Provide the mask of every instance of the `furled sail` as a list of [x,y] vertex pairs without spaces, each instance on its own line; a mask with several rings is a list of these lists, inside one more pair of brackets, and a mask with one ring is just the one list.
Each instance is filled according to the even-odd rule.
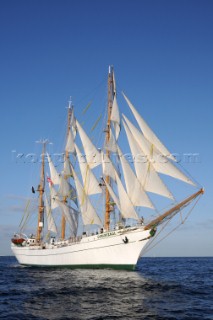
[[48,231],[50,231],[56,233],[57,233],[57,229],[55,223],[55,222],[52,215],[51,210],[46,194],[45,195],[45,205],[46,213],[47,221],[47,225]]
[[59,184],[60,182],[59,174],[58,173],[54,165],[53,164],[51,159],[48,153],[47,154],[49,167],[50,171],[50,175],[51,179],[54,184]]
[[123,95],[128,105],[135,117],[144,135],[150,142],[152,144],[159,150],[161,154],[173,160],[173,161],[177,161],[176,160],[168,150],[158,138],[155,134],[147,124],[137,111],[133,105],[130,101],[125,95],[123,92]]
[[134,206],[141,206],[150,208],[154,209],[154,207],[151,201],[145,192],[137,177],[135,175],[131,167],[128,162],[124,157],[119,147],[118,148],[118,149],[120,160],[122,166],[124,177],[127,193],[131,201]]
[[91,169],[101,164],[101,155],[100,153],[93,144],[85,132],[82,128],[78,121],[76,120],[77,129],[81,139],[84,150],[86,156],[87,162]]
[[83,182],[84,190],[87,195],[92,195],[102,193],[102,190],[99,184],[99,182],[92,171],[91,170],[85,159],[81,153],[77,145],[75,145],[76,153],[77,151],[77,156],[81,173]]
[[138,129],[125,117],[125,120],[136,141],[137,141],[141,149],[146,156],[149,161],[153,163],[152,164],[154,168],[157,172],[165,174],[177,179],[184,181],[186,183],[194,185],[194,182],[193,182],[174,165],[170,160],[163,156],[160,152],[156,150]]
[[103,224],[102,223],[93,206],[90,200],[80,182],[74,170],[73,169],[73,174],[76,187],[77,194],[78,196],[79,206],[81,210],[82,218],[84,225],[87,225],[96,224],[101,226]]
[[77,235],[78,221],[78,215],[79,213],[75,209],[60,201],[57,201],[58,205],[60,208],[65,217],[66,221],[68,222],[70,227],[72,237]]
[[[133,158],[136,175],[143,187],[145,191],[151,192],[171,199],[175,199],[171,193],[161,179],[153,167],[152,163],[149,161],[141,149],[134,137],[129,128],[126,124],[127,123],[123,122],[124,127],[127,137]],[[124,115],[124,118],[127,122],[127,119]]]

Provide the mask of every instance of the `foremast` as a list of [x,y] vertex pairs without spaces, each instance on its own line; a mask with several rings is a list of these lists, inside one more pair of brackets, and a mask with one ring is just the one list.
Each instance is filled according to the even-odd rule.
[[37,231],[36,241],[39,242],[41,241],[41,234],[43,229],[44,217],[44,202],[43,197],[45,185],[45,156],[47,140],[43,140],[38,142],[43,144],[42,151],[42,160],[41,167],[40,182],[38,187],[39,197],[38,218]]
[[[70,99],[68,107],[67,120],[67,139],[69,134],[69,133],[71,126],[71,118],[72,112],[71,99]],[[65,239],[66,221],[64,214],[62,214],[61,225],[61,239],[63,240]],[[65,162],[68,158],[69,160],[69,153],[66,149],[65,151]],[[64,196],[63,201],[64,204],[68,203],[67,202],[67,196]],[[67,180],[69,176],[68,175],[64,175],[64,179]]]
[[[108,144],[110,140],[110,136],[111,118],[112,106],[114,95],[113,76],[113,67],[111,66],[109,66],[108,81],[108,96],[107,115],[107,119],[106,136],[106,144]],[[109,230],[110,224],[110,215],[111,211],[110,200],[110,196],[107,186],[105,189],[105,213],[104,228],[107,230]],[[105,178],[106,183],[110,185],[110,177],[107,175]],[[108,148],[106,151],[106,155],[109,159],[110,157],[110,152]]]

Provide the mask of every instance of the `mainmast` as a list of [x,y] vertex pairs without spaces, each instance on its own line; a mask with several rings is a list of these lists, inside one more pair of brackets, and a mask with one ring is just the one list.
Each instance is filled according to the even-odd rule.
[[[68,107],[67,122],[67,136],[68,138],[69,131],[71,127],[71,120],[72,110],[71,103],[71,99],[70,99]],[[66,220],[64,214],[62,214],[61,227],[61,239],[65,239]],[[67,151],[65,151],[65,162],[68,158],[69,160],[69,152]],[[66,205],[67,200],[67,196],[65,196],[63,200],[63,201]],[[67,181],[68,177],[69,176],[65,175],[64,177]]]
[[[112,106],[114,93],[113,86],[113,67],[109,65],[108,82],[108,116],[107,120],[106,137],[106,144],[109,143],[110,137],[110,132],[111,116]],[[105,221],[104,226],[106,230],[109,230],[110,224],[110,214],[111,210],[110,201],[110,196],[109,192],[107,188],[105,188]],[[106,183],[110,184],[110,178],[111,177],[107,176],[105,178]],[[106,154],[109,158],[110,156],[110,152],[107,148],[106,153]]]
[[39,197],[38,217],[37,234],[36,238],[37,242],[40,242],[41,240],[41,235],[43,227],[44,219],[44,204],[43,197],[45,185],[45,177],[44,173],[45,161],[45,156],[47,140],[43,140],[38,142],[43,144],[42,153],[42,160],[41,169],[40,182],[38,187]]

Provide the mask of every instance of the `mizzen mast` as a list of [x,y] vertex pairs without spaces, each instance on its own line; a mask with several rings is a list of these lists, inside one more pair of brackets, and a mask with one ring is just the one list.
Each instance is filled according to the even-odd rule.
[[[108,81],[108,104],[107,119],[106,136],[106,144],[109,143],[110,137],[111,114],[112,110],[112,106],[114,94],[113,83],[113,67],[111,66],[109,66]],[[108,190],[106,186],[105,191],[105,217],[104,228],[107,230],[109,230],[110,224],[110,214],[111,210],[110,201],[110,195]],[[107,176],[105,178],[106,183],[110,185],[110,178],[111,177]],[[110,152],[107,148],[106,153],[106,154],[110,159]]]
[[[68,137],[71,126],[71,122],[72,108],[71,103],[72,105],[71,99],[70,97],[68,108],[67,121],[67,137]],[[61,239],[65,239],[66,222],[66,220],[64,214],[62,214],[61,225]],[[65,160],[69,159],[69,153],[66,149],[65,154]],[[65,205],[67,201],[67,196],[64,196],[64,197],[63,201]],[[68,177],[67,175],[66,175],[64,177],[67,181]]]
[[41,240],[41,234],[43,229],[44,219],[44,202],[43,197],[45,185],[45,173],[44,175],[45,159],[46,145],[48,142],[48,140],[43,140],[38,142],[43,144],[42,153],[42,160],[41,169],[40,182],[38,187],[39,197],[38,217],[37,234],[36,238],[37,242],[40,242]]

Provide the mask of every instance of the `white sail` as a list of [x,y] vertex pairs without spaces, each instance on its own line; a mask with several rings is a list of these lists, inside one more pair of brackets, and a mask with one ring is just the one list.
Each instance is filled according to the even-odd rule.
[[83,182],[84,190],[87,195],[92,195],[102,193],[102,190],[97,179],[84,158],[81,153],[77,145],[75,145],[75,147],[77,154],[79,165],[82,177]]
[[93,144],[85,132],[82,128],[78,121],[76,120],[77,129],[81,139],[84,150],[86,156],[87,162],[91,169],[101,164],[101,155],[100,153]]
[[115,130],[115,137],[117,141],[120,131],[120,118],[118,105],[116,96],[115,94],[113,101],[112,109],[111,114],[111,121],[113,122]]
[[50,175],[51,179],[54,184],[59,184],[60,182],[59,174],[58,173],[54,165],[53,164],[51,159],[48,153],[47,154],[49,167],[50,171]]
[[63,176],[60,176],[60,180],[59,191],[58,191],[61,196],[64,197],[68,197],[72,200],[73,200],[76,205],[78,205],[77,201],[77,197],[75,188],[65,179],[64,178]]
[[70,177],[68,176],[72,176],[72,166],[68,157],[67,159],[65,156],[64,164],[64,168],[63,172],[65,176]]
[[105,184],[108,190],[111,197],[117,206],[119,211],[120,211],[121,215],[122,214],[122,210],[121,208],[119,199],[116,195],[114,191],[110,185],[111,184],[108,184],[105,180]]
[[[171,193],[161,179],[153,167],[152,163],[149,161],[134,138],[129,128],[126,124],[127,123],[123,122],[129,144],[133,158],[136,175],[143,187],[145,191],[151,192],[171,199],[175,199]],[[128,121],[128,119],[124,116],[124,120]]]
[[156,171],[163,174],[168,175],[176,179],[178,179],[184,182],[192,185],[195,186],[196,184],[188,177],[173,164],[170,160],[166,158],[161,156],[161,154],[154,149],[153,152],[153,159],[156,159],[153,165]]
[[57,229],[55,223],[55,222],[52,215],[51,210],[46,194],[45,193],[45,198],[44,196],[45,202],[46,215],[47,219],[47,225],[48,231],[50,231],[56,233],[57,233]]
[[154,146],[150,144],[150,143],[138,129],[125,117],[125,120],[136,141],[137,141],[141,149],[148,159],[152,164],[154,168],[157,172],[165,174],[177,179],[184,181],[184,182],[189,184],[196,185],[192,181],[175,166],[168,158],[163,156],[160,152],[156,150]]
[[76,134],[76,120],[74,114],[74,108],[72,108],[72,110],[70,122],[70,127],[72,131],[72,135],[75,140]]
[[119,147],[118,148],[120,160],[122,167],[127,193],[131,201],[134,206],[141,206],[150,208],[154,209],[154,207],[151,201],[145,192],[137,177],[135,175],[131,167],[128,162],[124,157]]
[[105,142],[105,149],[110,151],[111,152],[117,153],[117,144],[115,138],[111,129],[110,127],[110,137],[108,142]]
[[51,210],[52,210],[58,207],[57,201],[55,200],[59,200],[59,196],[58,196],[57,192],[54,187],[50,182],[49,184],[50,194]]
[[150,142],[152,144],[160,151],[160,153],[174,161],[176,161],[176,160],[168,150],[158,138],[145,121],[140,115],[135,108],[128,98],[126,97],[124,93],[123,94],[123,95],[127,103],[135,117],[144,135]]
[[75,182],[77,194],[78,196],[79,205],[81,210],[82,218],[84,225],[89,225],[93,224],[102,225],[102,223],[93,206],[89,198],[85,192],[74,170],[73,169],[73,174]]
[[116,87],[115,74],[113,70],[113,91],[116,96]]
[[115,181],[116,177],[115,179],[115,172],[116,170],[113,164],[108,156],[102,152],[102,170],[104,175],[106,176],[110,176],[110,178],[111,178]]
[[66,204],[60,201],[57,201],[58,205],[60,208],[65,217],[66,221],[68,222],[70,227],[72,237],[77,235],[78,221],[78,215],[79,213],[74,208],[70,207]]
[[[25,266],[68,267],[77,268],[81,267],[86,268],[108,267],[134,270],[138,260],[144,253],[148,243],[152,245],[156,232],[161,232],[166,225],[173,217],[184,209],[187,205],[204,193],[203,188],[175,203],[172,195],[163,181],[167,181],[174,184],[173,188],[175,191],[175,180],[164,176],[165,174],[188,183],[193,184],[178,167],[171,155],[138,113],[129,100],[125,98],[137,121],[136,128],[127,118],[123,119],[127,138],[126,142],[122,140],[121,150],[117,144],[120,127],[120,119],[116,97],[116,88],[113,67],[109,67],[108,80],[108,108],[107,117],[108,129],[106,133],[106,143],[102,152],[97,150],[80,125],[75,121],[71,100],[68,107],[68,127],[70,131],[65,144],[65,155],[62,171],[59,175],[50,158],[48,155],[51,177],[46,177],[50,187],[50,197],[46,198],[45,191],[45,159],[47,140],[43,140],[42,163],[40,173],[40,181],[37,190],[39,194],[37,216],[37,229],[30,237],[23,234],[31,210],[31,202],[28,200],[19,229],[19,233],[14,235],[11,241],[11,248],[20,264]],[[151,199],[156,205],[164,208],[160,214],[150,212],[150,209],[155,209]],[[102,162],[103,170],[100,184],[96,177],[102,168],[94,168]],[[84,150],[80,152],[81,148],[75,147],[75,134],[79,132],[78,140]],[[103,205],[99,191],[105,189],[106,192]],[[141,212],[145,219],[139,219],[138,206],[143,207]],[[106,209],[103,223],[97,213],[103,214]],[[167,208],[163,204],[166,200],[172,205]],[[72,209],[70,197],[74,200],[76,204]],[[182,197],[182,193],[178,187],[178,198]],[[100,118],[99,116],[91,131],[95,128]],[[57,231],[53,217],[57,217]],[[163,199],[153,194],[166,197],[170,199]],[[100,225],[102,227],[100,232],[95,232]],[[130,159],[131,152],[134,160],[132,164]],[[55,234],[55,238],[49,236],[50,232]],[[86,235],[79,236],[83,232],[87,230]],[[87,112],[90,102],[83,113]],[[56,213],[51,209],[57,208]]]
[[67,138],[66,146],[65,147],[65,151],[69,152],[70,153],[75,153],[74,140],[74,138],[72,130],[69,130]]
[[120,203],[121,213],[124,218],[129,218],[138,219],[138,216],[131,201],[128,196],[117,173],[115,172],[116,179],[118,192]]

